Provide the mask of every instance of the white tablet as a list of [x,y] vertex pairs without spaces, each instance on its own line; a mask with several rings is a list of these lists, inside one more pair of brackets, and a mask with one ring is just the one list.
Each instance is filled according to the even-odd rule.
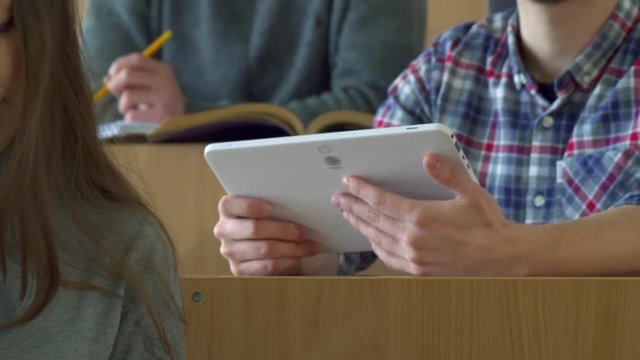
[[226,191],[230,195],[262,199],[271,203],[273,207],[273,218],[297,223],[309,229],[309,238],[319,243],[322,252],[353,252],[371,250],[368,240],[353,228],[342,218],[340,209],[333,208],[330,200],[333,194],[342,192],[341,179],[348,175],[358,176],[391,192],[416,199],[444,200],[453,198],[453,194],[426,175],[422,163],[427,152],[441,154],[452,160],[472,179],[476,179],[462,151],[450,129],[440,124],[421,125],[298,136],[209,144],[205,150],[205,158]]

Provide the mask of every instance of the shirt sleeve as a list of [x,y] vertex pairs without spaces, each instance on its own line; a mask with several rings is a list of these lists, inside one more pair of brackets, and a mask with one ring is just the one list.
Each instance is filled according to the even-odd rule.
[[[139,359],[184,359],[184,324],[180,289],[177,271],[172,247],[169,240],[157,222],[149,220],[142,228],[135,240],[135,244],[130,247],[127,255],[132,268],[141,279],[144,286],[149,292],[141,295],[132,285],[130,281],[126,281],[118,331],[110,360]],[[151,300],[154,306],[171,350],[171,354],[165,350],[149,312],[142,300],[143,296]]]
[[463,46],[474,47],[478,44],[462,45],[474,39],[468,39],[476,24],[470,22],[455,26],[447,31],[434,37],[433,42],[414,60],[407,67],[391,84],[387,91],[387,98],[378,109],[374,122],[374,127],[382,127],[401,126],[441,122],[437,114],[447,112],[447,108],[454,99],[443,98],[444,89],[448,83],[455,81],[456,73],[452,61],[453,53]]
[[365,270],[369,267],[376,261],[377,257],[374,252],[362,252],[358,253],[349,253],[341,254],[339,263],[338,274],[342,276],[347,275],[355,275],[357,272]]
[[374,127],[386,127],[422,124],[434,122],[432,107],[437,97],[437,83],[441,76],[441,66],[437,64],[437,60],[434,48],[429,48],[410,64],[407,69],[389,86],[386,100],[379,108],[374,120]]
[[330,48],[331,90],[322,94],[290,102],[286,106],[306,123],[321,114],[332,110],[347,109],[373,113],[384,99],[385,89],[392,80],[423,48],[425,31],[426,5],[425,0],[408,0],[398,1],[376,0],[368,1],[334,0],[329,43]]

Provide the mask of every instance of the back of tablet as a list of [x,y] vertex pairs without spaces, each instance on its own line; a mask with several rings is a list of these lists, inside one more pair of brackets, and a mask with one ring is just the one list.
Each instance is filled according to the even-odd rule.
[[438,123],[414,126],[389,128],[289,137],[211,144],[205,148],[205,158],[229,195],[258,198],[270,202],[273,206],[273,218],[298,223],[309,229],[309,238],[318,241],[322,252],[353,252],[370,250],[369,242],[343,219],[340,210],[333,207],[330,201],[333,194],[342,192],[341,179],[348,175],[358,176],[389,191],[414,199],[444,200],[453,198],[453,194],[426,175],[422,165],[423,157],[428,153],[438,153],[450,158],[471,177],[475,178],[451,131],[445,126]]

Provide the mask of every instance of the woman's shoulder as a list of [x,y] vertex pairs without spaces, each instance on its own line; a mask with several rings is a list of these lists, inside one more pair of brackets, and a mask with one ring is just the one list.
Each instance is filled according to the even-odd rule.
[[[110,202],[89,202],[60,212],[56,220],[59,238],[59,243],[62,260],[68,256],[68,261],[62,261],[76,267],[85,268],[84,263],[97,265],[102,268],[111,268],[119,261],[123,261],[139,270],[152,268],[158,271],[167,271],[172,272],[175,267],[175,261],[171,242],[163,226],[155,215],[148,209],[142,205]],[[81,253],[82,261],[77,258]]]
[[168,238],[165,229],[156,216],[147,208],[141,205],[125,204],[103,203],[93,208],[92,216],[95,222],[102,225],[104,231],[110,234],[115,241],[122,242],[122,246],[130,251],[136,248],[156,248],[159,243],[164,243],[168,242]]

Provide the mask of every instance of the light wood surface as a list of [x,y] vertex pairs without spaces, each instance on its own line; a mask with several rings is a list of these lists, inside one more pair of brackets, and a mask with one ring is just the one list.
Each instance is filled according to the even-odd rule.
[[[288,359],[323,360],[386,359],[565,360],[637,360],[640,356],[640,279],[445,279],[359,278],[287,278],[261,279],[236,278],[186,279],[182,281],[187,324],[187,351],[189,360],[210,359]],[[195,305],[191,295],[198,290],[203,296],[203,302]]]

